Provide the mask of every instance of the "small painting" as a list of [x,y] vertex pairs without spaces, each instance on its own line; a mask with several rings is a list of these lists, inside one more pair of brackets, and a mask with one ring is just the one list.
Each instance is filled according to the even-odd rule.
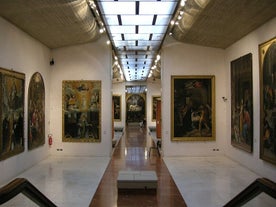
[[3,160],[20,153],[24,151],[24,100],[25,78],[25,74],[20,73],[10,70],[0,68],[0,105],[1,103],[0,112],[1,121],[0,130],[0,160]]
[[156,120],[156,114],[157,104],[157,100],[160,100],[161,97],[159,96],[152,96],[152,122],[155,122]]
[[94,81],[82,80],[80,81],[63,81],[63,138],[63,142],[101,142],[101,81]]
[[114,121],[117,122],[121,121],[121,96],[119,95],[113,95],[112,97],[114,106],[113,109],[114,109],[113,113]]
[[172,141],[206,141],[215,140],[215,81],[215,76],[172,76],[171,79],[171,136]]

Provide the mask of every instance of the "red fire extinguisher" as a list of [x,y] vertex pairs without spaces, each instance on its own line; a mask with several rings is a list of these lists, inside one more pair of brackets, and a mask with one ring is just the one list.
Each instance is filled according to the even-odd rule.
[[49,134],[48,137],[48,142],[49,146],[51,146],[53,142],[52,134]]

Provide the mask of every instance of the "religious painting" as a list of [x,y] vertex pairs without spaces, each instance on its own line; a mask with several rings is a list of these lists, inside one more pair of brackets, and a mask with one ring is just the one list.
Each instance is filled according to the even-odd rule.
[[250,53],[239,58],[235,60],[231,61],[231,142],[232,146],[239,148],[248,152],[252,152],[253,148],[253,125],[252,127],[253,121],[253,99],[252,92],[253,94],[252,85],[252,54]]
[[128,124],[131,123],[143,123],[145,119],[145,114],[146,98],[146,94],[144,93],[129,93],[127,94],[126,95],[126,120]]
[[114,121],[116,122],[121,121],[121,96],[119,95],[113,95],[112,97],[114,106],[113,107],[113,113]]
[[82,80],[80,81],[63,81],[63,95],[62,93],[63,101],[63,142],[101,142],[101,81],[96,81]]
[[1,121],[0,130],[0,160],[3,160],[20,153],[24,151],[24,100],[25,78],[25,74],[13,71],[0,68],[0,105],[1,103],[0,112]]
[[171,137],[172,141],[206,141],[215,140],[215,76],[171,76]]
[[156,114],[157,104],[157,100],[160,100],[161,97],[159,96],[152,96],[152,120],[153,122],[156,121]]
[[276,164],[276,36],[274,38],[266,42],[259,45],[260,69],[260,114],[260,158],[271,163]]
[[29,86],[28,99],[28,149],[30,150],[38,147],[45,144],[45,91],[44,82],[42,77],[40,73],[36,72],[31,78]]

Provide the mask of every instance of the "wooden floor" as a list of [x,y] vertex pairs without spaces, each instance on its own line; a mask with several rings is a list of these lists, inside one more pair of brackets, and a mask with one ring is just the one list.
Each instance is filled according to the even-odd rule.
[[[106,170],[95,194],[90,204],[90,207],[145,207],[185,207],[186,205],[169,172],[163,160],[157,154],[156,150],[152,150],[149,158],[148,154],[148,150],[151,144],[152,144],[145,128],[141,128],[137,125],[131,125],[126,128],[124,134],[114,152],[111,160]],[[119,170],[152,170],[156,171],[158,178],[158,186],[157,190],[117,190],[117,178]]]

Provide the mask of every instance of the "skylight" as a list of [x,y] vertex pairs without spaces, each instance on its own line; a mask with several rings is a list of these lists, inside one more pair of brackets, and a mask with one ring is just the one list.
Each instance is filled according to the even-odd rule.
[[126,81],[145,81],[150,73],[150,70],[155,60],[167,31],[168,26],[173,15],[178,2],[177,0],[142,0],[138,1],[128,0],[101,0],[95,1],[98,6],[111,41],[120,65],[123,71]]

